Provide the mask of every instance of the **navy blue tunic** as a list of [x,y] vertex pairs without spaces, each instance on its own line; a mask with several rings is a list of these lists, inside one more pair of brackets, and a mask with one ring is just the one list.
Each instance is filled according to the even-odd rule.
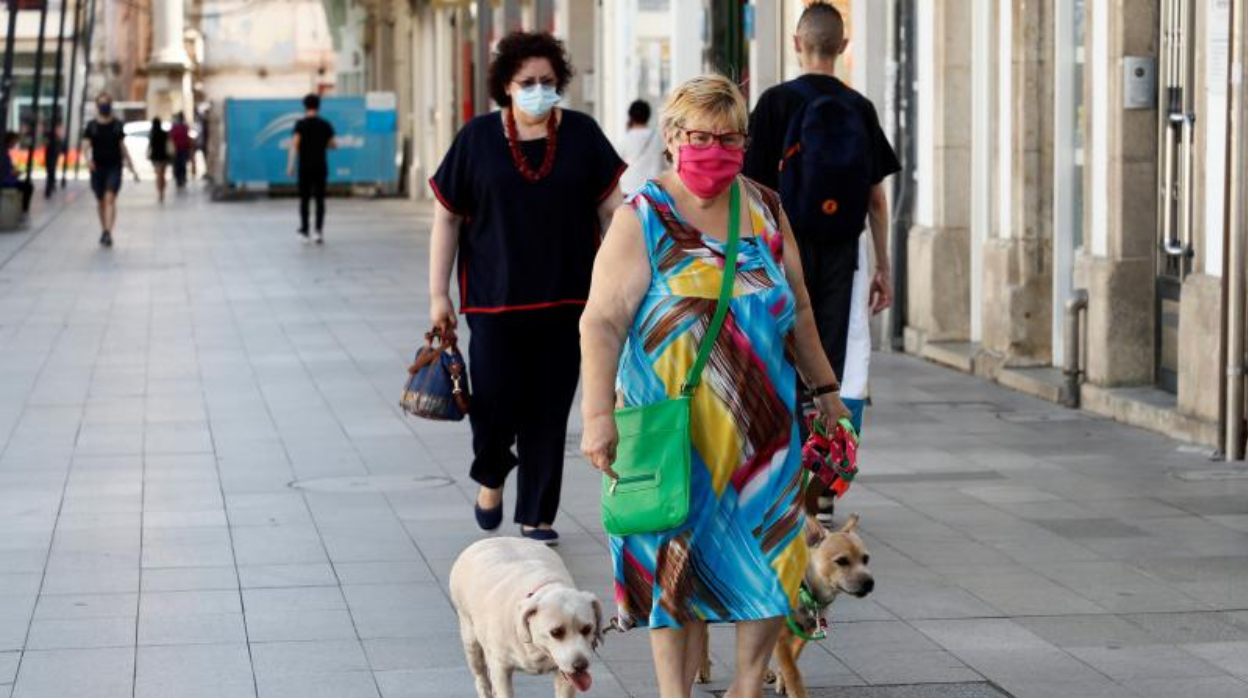
[[[494,313],[584,304],[588,295],[593,261],[601,234],[597,208],[613,191],[626,166],[591,117],[579,112],[561,109],[553,171],[536,183],[526,180],[513,162],[500,111],[473,118],[460,132],[429,184],[444,207],[465,219],[459,237],[459,279],[463,313]],[[546,138],[520,142],[521,151],[535,171],[540,167],[546,149]]]

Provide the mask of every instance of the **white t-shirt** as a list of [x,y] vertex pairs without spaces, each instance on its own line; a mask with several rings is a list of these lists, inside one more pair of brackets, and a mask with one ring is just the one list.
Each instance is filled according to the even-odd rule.
[[662,136],[655,130],[647,127],[631,129],[626,132],[620,145],[619,154],[628,166],[620,181],[622,191],[626,194],[634,192],[648,180],[659,176],[668,167],[663,154],[665,148]]

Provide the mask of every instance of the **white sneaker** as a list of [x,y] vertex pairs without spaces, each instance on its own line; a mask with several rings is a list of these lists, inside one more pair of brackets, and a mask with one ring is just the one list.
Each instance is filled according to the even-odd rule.
[[324,236],[322,231],[316,231],[315,243],[319,245],[324,244]]

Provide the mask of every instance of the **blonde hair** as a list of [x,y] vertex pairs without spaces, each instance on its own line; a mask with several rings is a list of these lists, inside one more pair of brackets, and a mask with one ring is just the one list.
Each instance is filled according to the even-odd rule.
[[711,74],[693,78],[676,87],[664,104],[660,119],[660,125],[665,136],[693,121],[703,117],[729,129],[745,133],[748,129],[748,105],[737,85],[723,75]]

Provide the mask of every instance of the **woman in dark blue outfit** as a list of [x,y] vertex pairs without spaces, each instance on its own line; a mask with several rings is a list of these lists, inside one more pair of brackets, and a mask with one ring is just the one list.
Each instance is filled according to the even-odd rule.
[[497,529],[502,519],[502,489],[512,468],[519,470],[515,516],[523,535],[552,544],[559,538],[552,528],[559,502],[568,418],[577,385],[580,360],[578,322],[588,294],[593,261],[601,236],[622,199],[617,181],[626,167],[590,116],[556,106],[573,73],[562,43],[548,34],[516,32],[499,41],[488,79],[491,96],[502,110],[475,118],[461,130],[430,183],[437,198],[430,257],[431,316],[434,326],[456,327],[456,317],[449,292],[452,267],[458,258],[460,308],[470,327],[469,367],[475,391],[471,416],[474,452],[471,476],[480,485],[475,508],[478,524],[485,530]]

